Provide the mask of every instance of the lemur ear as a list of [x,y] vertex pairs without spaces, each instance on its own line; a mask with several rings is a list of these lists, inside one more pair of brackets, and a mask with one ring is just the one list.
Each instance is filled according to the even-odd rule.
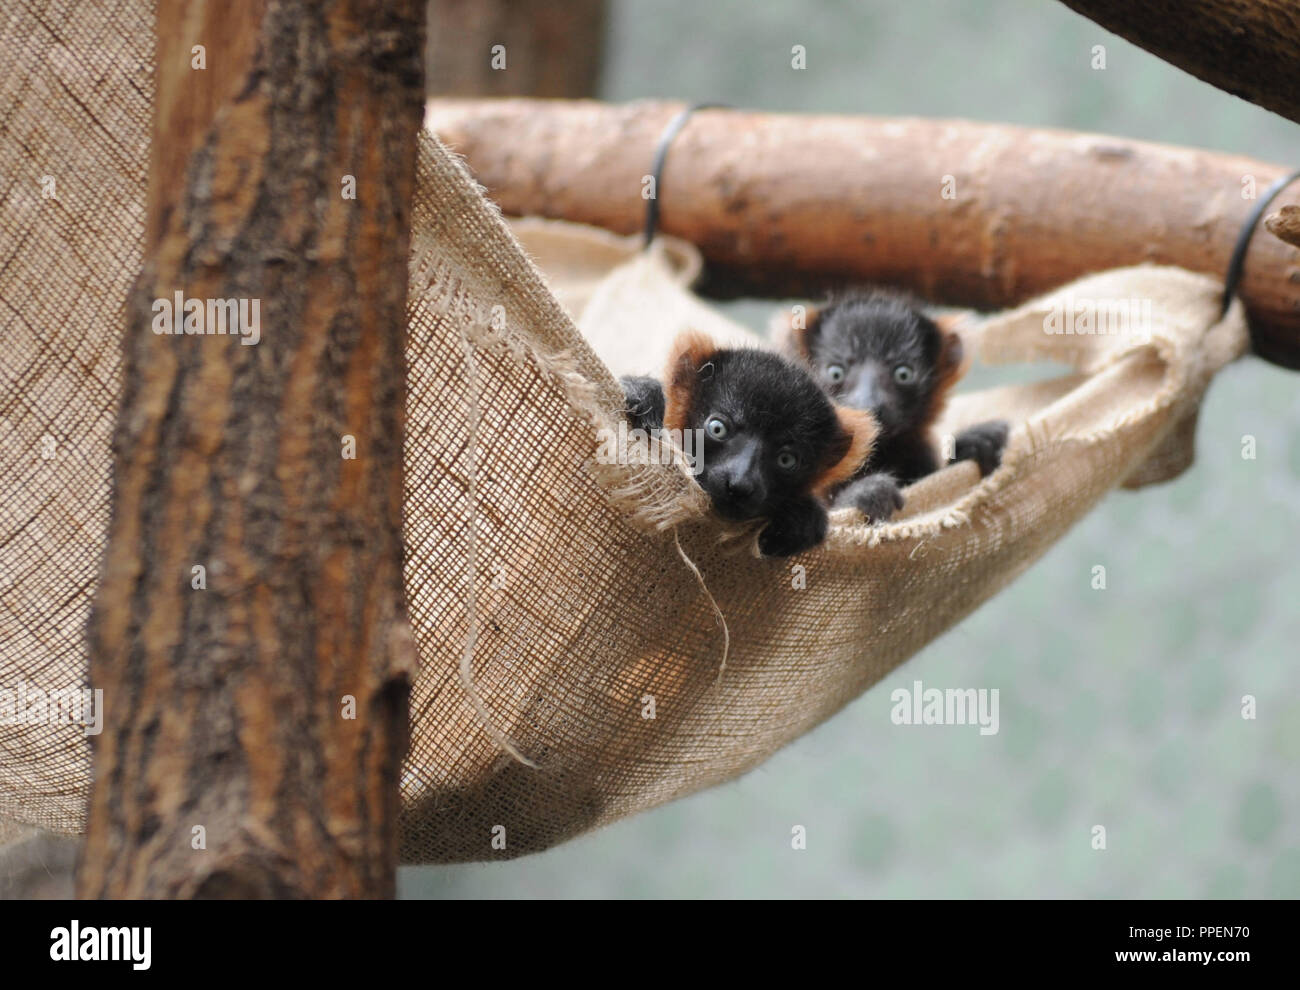
[[879,432],[879,425],[870,411],[835,405],[840,433],[828,452],[824,469],[813,479],[811,490],[814,495],[823,495],[836,486],[852,479],[869,457]]
[[712,375],[711,360],[719,349],[718,345],[704,333],[694,330],[685,330],[674,340],[664,375],[665,387],[665,405],[664,426],[666,430],[684,431],[688,427],[693,402],[699,383]]
[[959,310],[929,317],[940,332],[942,343],[936,366],[941,381],[947,381],[950,385],[963,376],[969,368],[969,359],[962,338],[962,328],[969,323],[973,314],[969,311]]
[[943,333],[956,332],[971,316],[970,311],[962,310],[958,310],[940,314],[931,314],[930,318]]
[[952,327],[962,322],[964,314],[934,320],[940,332],[940,348],[935,365],[935,383],[931,390],[928,405],[923,414],[920,423],[922,429],[928,429],[937,419],[946,405],[951,389],[965,374],[969,367],[970,361],[961,337]]
[[817,335],[821,313],[818,308],[808,305],[798,304],[775,313],[770,323],[771,337],[778,349],[787,356],[803,362],[809,361],[812,356],[812,347]]
[[941,333],[941,343],[940,350],[936,363],[936,369],[938,380],[938,389],[942,391],[953,384],[963,376],[969,367],[969,360],[961,336],[950,329],[945,329],[944,324],[939,324]]

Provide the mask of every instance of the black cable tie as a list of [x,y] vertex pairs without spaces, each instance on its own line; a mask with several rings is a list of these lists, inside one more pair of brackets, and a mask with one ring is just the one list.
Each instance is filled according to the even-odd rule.
[[1300,177],[1300,168],[1278,179],[1267,188],[1246,219],[1236,241],[1225,278],[1225,285],[1220,317],[1224,316],[1228,310],[1242,276],[1248,248],[1260,219],[1270,204],[1282,190]]
[[643,249],[648,249],[656,234],[659,220],[659,198],[661,190],[661,178],[668,151],[672,143],[694,113],[702,109],[730,109],[729,105],[720,103],[700,102],[688,106],[673,117],[663,131],[656,146],[652,169],[654,193],[647,201],[644,230]]

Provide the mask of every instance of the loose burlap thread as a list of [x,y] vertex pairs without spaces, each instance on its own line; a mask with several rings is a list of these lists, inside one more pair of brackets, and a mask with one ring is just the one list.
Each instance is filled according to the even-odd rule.
[[[613,372],[657,370],[671,338],[687,326],[763,346],[689,293],[699,255],[667,239],[643,256],[632,241],[562,225],[528,222],[515,235],[454,156],[427,135],[422,138],[412,235],[406,495],[407,591],[421,661],[412,697],[412,740],[403,778],[402,855],[406,862],[477,860],[524,854],[743,773],[833,714],[1020,574],[1111,488],[1166,479],[1191,464],[1196,409],[1211,376],[1246,347],[1240,303],[1219,320],[1217,283],[1180,270],[1144,267],[1100,274],[975,326],[967,340],[985,361],[1061,360],[1076,370],[1049,381],[972,393],[952,403],[941,431],[1000,414],[1015,424],[1001,470],[981,482],[970,464],[953,466],[909,488],[907,510],[889,526],[871,527],[840,511],[826,545],[793,561],[761,559],[718,522],[679,463],[601,462],[599,431],[617,427],[622,399]],[[147,3],[72,5],[28,0],[15,6],[0,41],[0,98],[10,113],[0,132],[0,163],[12,181],[0,225],[4,344],[0,351],[0,685],[80,686],[85,682],[85,626],[107,525],[113,415],[118,405],[123,301],[141,262],[151,89],[151,17]],[[69,833],[82,828],[90,771],[88,739],[77,726],[0,725],[0,818]],[[1149,300],[1156,327],[1120,323],[1117,334],[1049,335],[1043,324],[1068,299]],[[470,670],[492,730],[467,697],[460,667],[475,611]],[[717,679],[725,638],[712,601],[725,617],[731,645],[724,676]],[[504,754],[495,730],[537,767]],[[476,568],[467,567],[472,515]],[[470,365],[477,415],[470,431]],[[703,589],[678,552],[699,568]],[[50,174],[58,194],[41,197]]]

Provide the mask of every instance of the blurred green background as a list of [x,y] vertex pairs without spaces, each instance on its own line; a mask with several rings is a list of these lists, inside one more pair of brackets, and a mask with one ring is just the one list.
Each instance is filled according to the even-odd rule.
[[[1197,465],[1174,483],[1110,496],[1025,576],[833,719],[743,779],[627,820],[541,855],[503,863],[402,869],[398,884],[404,897],[1300,897],[1300,565],[1300,377],[1249,358],[1223,372],[1203,407]],[[601,94],[607,100],[666,97],[781,110],[943,116],[1095,131],[1241,153],[1281,163],[1300,163],[1300,128],[1199,82],[1049,0],[924,0],[841,3],[786,0],[614,0]],[[898,727],[891,724],[889,693],[918,679],[929,685],[999,687],[1001,732],[983,738],[974,727]],[[806,71],[788,68],[793,44],[808,48]],[[807,850],[790,849],[793,825],[807,828]],[[1089,585],[1094,564],[1107,566],[1107,590]],[[1095,823],[1107,828],[1107,850],[1090,848]],[[1241,698],[1257,698],[1258,719],[1241,718]],[[1089,67],[1096,44],[1106,46],[1106,70]],[[1256,437],[1257,459],[1241,458],[1244,435]]]

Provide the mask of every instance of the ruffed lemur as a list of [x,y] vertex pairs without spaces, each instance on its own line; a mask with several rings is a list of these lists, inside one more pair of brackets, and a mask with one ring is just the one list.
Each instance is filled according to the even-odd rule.
[[[924,314],[910,298],[897,293],[875,289],[847,294],[807,313],[801,328],[792,323],[784,337],[783,350],[806,365],[832,400],[854,408],[871,410],[881,428],[869,460],[849,483],[832,492],[834,506],[855,505],[874,520],[886,519],[904,503],[897,489],[937,470],[940,462],[930,429],[946,403],[949,392],[965,371],[961,338]],[[998,467],[1008,434],[1008,423],[999,419],[971,426],[956,436],[953,461],[974,460],[983,477]]]
[[759,549],[764,555],[785,557],[807,550],[824,540],[829,525],[823,495],[853,478],[865,461],[877,432],[871,413],[834,405],[806,370],[772,351],[722,348],[702,333],[687,331],[675,340],[662,384],[650,376],[622,378],[627,414],[634,427],[651,431],[701,431],[694,453],[696,478],[721,517],[735,521],[766,518],[769,522],[759,535]]

